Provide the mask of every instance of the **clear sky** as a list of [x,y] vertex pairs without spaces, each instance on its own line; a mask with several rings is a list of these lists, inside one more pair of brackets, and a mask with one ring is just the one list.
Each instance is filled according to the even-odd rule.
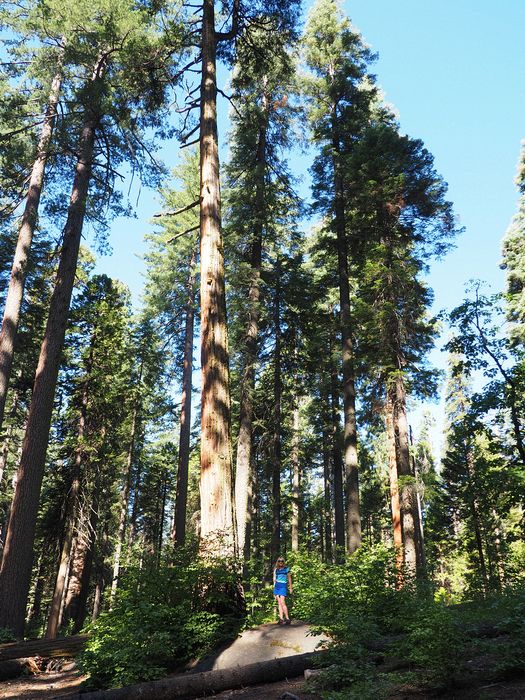
[[[514,181],[521,140],[525,138],[525,0],[401,0],[347,0],[342,6],[368,43],[379,55],[374,72],[388,102],[396,108],[403,133],[422,139],[434,157],[437,169],[449,184],[449,195],[460,223],[465,229],[454,250],[443,261],[433,264],[429,280],[435,292],[435,309],[452,308],[461,301],[467,281],[476,277],[488,281],[495,292],[503,288],[504,273],[499,269],[502,237],[516,208],[517,194]],[[137,255],[143,251],[142,234],[151,228],[150,216],[160,208],[151,193],[143,193],[139,201],[138,220],[116,221],[110,234],[115,256],[100,260],[99,269],[126,282],[138,299],[142,265]],[[176,143],[163,150],[168,163],[176,164]],[[432,361],[442,366],[445,358],[436,351]]]

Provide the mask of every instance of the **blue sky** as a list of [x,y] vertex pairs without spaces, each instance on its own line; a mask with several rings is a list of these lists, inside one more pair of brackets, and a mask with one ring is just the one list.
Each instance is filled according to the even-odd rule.
[[[525,136],[525,54],[524,50],[525,4],[522,0],[504,0],[499,4],[483,0],[349,0],[342,5],[364,38],[379,55],[374,71],[388,101],[397,111],[402,131],[421,139],[434,156],[437,169],[449,184],[449,195],[460,223],[465,229],[454,251],[432,267],[428,280],[435,293],[435,310],[452,308],[461,301],[466,283],[473,278],[487,280],[495,292],[503,288],[505,274],[499,269],[502,237],[516,208],[517,196],[514,180],[521,141]],[[142,192],[136,220],[118,220],[112,227],[111,240],[115,256],[99,260],[99,269],[120,279],[130,286],[137,301],[141,285],[142,264],[138,256],[143,250],[142,236],[152,227],[150,216],[161,208],[152,193]],[[178,146],[174,143],[163,149],[168,164],[175,166]],[[436,350],[431,359],[439,366],[444,366],[444,355]]]

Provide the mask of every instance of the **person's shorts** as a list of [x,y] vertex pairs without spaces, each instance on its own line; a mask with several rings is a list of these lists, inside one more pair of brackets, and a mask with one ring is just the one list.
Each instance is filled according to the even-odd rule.
[[274,595],[282,596],[286,596],[287,594],[287,584],[285,583],[278,583],[274,584]]

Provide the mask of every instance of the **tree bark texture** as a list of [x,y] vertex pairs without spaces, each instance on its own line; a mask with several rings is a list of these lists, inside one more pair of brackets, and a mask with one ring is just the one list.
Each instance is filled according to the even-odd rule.
[[[131,475],[135,449],[136,429],[137,429],[139,396],[136,394],[134,400],[130,438],[127,453],[125,472],[123,476],[123,483],[121,492],[118,533],[113,562],[113,569],[110,598],[112,604],[117,591],[122,551],[124,545],[130,493]],[[137,383],[138,387],[137,392],[139,392],[143,369],[143,362],[141,362],[138,381]]]
[[275,269],[275,294],[273,316],[275,345],[274,352],[274,375],[273,379],[274,389],[273,434],[272,486],[272,522],[271,545],[271,559],[273,563],[280,553],[281,541],[281,481],[282,459],[281,422],[282,381],[281,376],[281,309],[280,262],[277,258]]
[[22,454],[0,574],[0,587],[2,604],[0,610],[0,626],[11,628],[17,636],[23,635],[26,602],[30,583],[33,545],[39,501],[49,435],[55,390],[75,276],[92,166],[94,138],[98,119],[95,114],[87,112],[82,130],[79,150],[80,154],[77,163],[55,286],[51,297],[49,313],[35,377],[32,398],[22,450]]
[[13,359],[15,342],[20,316],[29,254],[38,217],[38,212],[50,142],[57,113],[57,108],[61,86],[63,49],[58,56],[58,70],[52,82],[42,129],[37,148],[37,155],[33,165],[23,214],[13,261],[5,305],[0,338],[0,432],[3,422],[6,399]]
[[187,287],[187,298],[185,312],[185,330],[180,426],[178,459],[174,522],[172,537],[175,546],[184,544],[186,533],[186,519],[189,467],[191,427],[192,376],[193,364],[194,323],[195,313],[195,300],[196,254],[194,248],[190,260]]
[[[332,501],[332,491],[333,477],[331,471],[329,428],[331,424],[329,420],[329,414],[326,416],[324,408],[323,415],[322,442],[323,446],[323,469],[324,491],[323,509],[324,517],[324,561],[333,562],[332,527],[333,514]],[[328,391],[323,387],[322,401],[323,407],[329,407],[329,400]]]
[[415,574],[420,564],[418,557],[418,518],[415,481],[411,468],[409,445],[409,434],[406,410],[406,394],[402,375],[398,372],[392,380],[390,388],[393,411],[393,423],[396,445],[397,471],[401,482],[400,487],[400,506],[403,538],[404,556],[404,564],[409,573]]
[[252,463],[253,421],[253,394],[255,386],[255,373],[257,357],[260,309],[260,282],[262,263],[262,247],[265,216],[265,195],[266,149],[268,122],[268,98],[264,94],[262,100],[263,113],[259,130],[255,164],[256,174],[256,190],[255,195],[256,217],[251,244],[250,265],[250,279],[245,340],[245,363],[242,376],[239,423],[239,430],[237,446],[235,488],[235,500],[238,550],[245,560],[249,559],[250,545],[247,535],[248,522],[252,519],[249,509],[249,498]]
[[388,456],[390,492],[391,511],[393,531],[393,541],[396,554],[396,567],[399,575],[402,575],[403,563],[403,543],[400,504],[396,452],[396,442],[394,428],[393,403],[389,394],[387,397],[385,414],[387,433]]
[[[70,490],[68,495],[65,519],[65,528],[60,559],[53,596],[51,601],[46,632],[46,639],[55,639],[57,634],[60,616],[69,568],[73,541],[74,537],[81,483],[81,467],[83,458],[88,396],[89,378],[84,381],[82,394],[81,405],[78,427],[78,444],[75,456]],[[88,378],[91,371],[94,345],[92,341],[89,364],[87,370]]]
[[299,405],[295,405],[293,412],[293,421],[292,444],[291,456],[292,470],[292,509],[291,532],[291,549],[296,552],[299,551],[300,514],[301,484],[300,458],[299,439],[300,420],[299,409]]
[[342,553],[345,547],[345,529],[344,506],[343,479],[343,460],[341,448],[341,440],[339,418],[339,403],[338,380],[337,369],[332,361],[331,376],[331,416],[332,438],[332,463],[334,506],[334,522],[336,554],[336,561],[340,561]]
[[232,483],[232,465],[230,431],[230,402],[229,369],[224,276],[224,259],[221,226],[221,208],[216,104],[217,89],[216,84],[216,37],[213,0],[203,0],[201,105],[200,124],[200,190],[201,198],[200,221],[201,247],[201,362],[202,384],[201,411],[201,474],[200,485],[201,507],[201,548],[205,551],[218,556],[233,555],[235,551],[235,536],[233,524]]
[[344,185],[340,161],[341,160],[337,113],[334,104],[332,116],[334,187],[334,212],[337,243],[341,339],[342,345],[343,392],[344,414],[343,450],[346,475],[346,509],[347,551],[350,555],[357,550],[361,544],[361,532],[357,444],[355,376],[348,266],[348,246],[346,234],[346,225],[344,195]]
[[77,633],[82,629],[87,612],[86,608],[88,595],[88,590],[94,556],[95,536],[99,518],[98,509],[99,505],[98,484],[96,490],[90,510],[89,521],[83,524],[82,530],[78,532],[74,554],[72,559],[64,613],[66,621],[73,620],[73,633]]
[[[267,661],[206,672],[181,674],[163,679],[121,688],[67,696],[71,700],[168,700],[174,698],[188,698],[212,695],[224,690],[254,685],[299,676],[317,660],[323,657],[323,651],[272,659]],[[58,700],[64,700],[66,696],[56,698]]]

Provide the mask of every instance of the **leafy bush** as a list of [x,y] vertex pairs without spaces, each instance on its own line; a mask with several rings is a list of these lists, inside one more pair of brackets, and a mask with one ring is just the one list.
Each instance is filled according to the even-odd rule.
[[454,610],[438,602],[430,601],[426,603],[416,599],[413,614],[407,625],[408,634],[402,646],[407,658],[418,667],[424,670],[425,680],[433,686],[450,687],[454,685],[464,676],[465,668],[461,662],[464,658],[468,638],[465,629],[459,616]]
[[238,612],[231,594],[236,585],[236,573],[226,565],[194,560],[179,561],[176,565],[165,565],[153,574],[145,570],[128,572],[111,611],[102,613],[91,629],[91,636],[79,660],[80,668],[90,675],[90,685],[94,687],[120,686],[158,678],[186,661],[206,654],[222,641],[235,635],[239,625]]
[[0,627],[0,644],[11,642],[15,641],[12,630],[8,628],[4,627]]

